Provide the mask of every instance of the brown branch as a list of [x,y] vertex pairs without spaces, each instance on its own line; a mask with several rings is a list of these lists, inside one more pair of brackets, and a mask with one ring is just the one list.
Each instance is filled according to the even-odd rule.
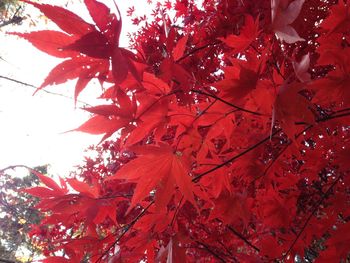
[[2,22],[0,25],[0,28],[11,24],[18,24],[24,19],[21,17],[17,16],[13,16],[10,20]]
[[140,214],[134,218],[131,222],[124,227],[121,234],[119,236],[102,254],[96,261],[96,263],[101,262],[102,262],[103,257],[107,255],[109,252],[124,236],[132,227],[148,210],[154,203],[154,201],[151,201],[148,206],[142,210]]
[[[31,84],[21,81],[8,77],[0,75],[0,78],[13,82],[26,86],[33,88],[37,90],[37,87]],[[42,89],[41,91],[42,91],[48,94],[53,95],[60,96],[74,101],[75,99],[69,96],[67,96],[63,94],[53,92]],[[93,106],[83,101],[79,100],[76,101],[78,102],[85,105],[86,106],[92,107]]]
[[260,249],[258,248],[254,245],[246,238],[240,233],[237,231],[232,227],[228,225],[229,226],[227,226],[230,231],[245,243],[252,248],[258,252],[260,252]]
[[282,129],[279,129],[274,132],[273,132],[271,136],[270,135],[266,137],[262,140],[255,144],[249,147],[249,148],[242,152],[232,157],[226,161],[221,164],[216,166],[209,170],[203,173],[198,175],[192,179],[193,182],[197,182],[204,176],[222,167],[239,158],[258,147],[267,141],[270,140],[270,137],[282,131]]
[[203,110],[203,111],[198,114],[197,115],[192,121],[190,125],[188,125],[188,126],[184,132],[178,136],[178,141],[176,147],[177,150],[179,145],[179,144],[184,135],[188,132],[193,125],[195,121],[196,121],[202,116],[215,104],[217,100],[216,100],[212,102]]
[[333,115],[317,120],[317,122],[324,122],[332,119],[344,117],[350,116],[350,115],[349,111],[348,113],[338,114]]
[[19,24],[21,21],[22,23],[23,17],[21,17],[17,15],[20,10],[23,7],[19,6],[16,10],[14,14],[13,13],[12,18],[7,21],[5,21],[0,24],[0,28],[11,24]]
[[321,199],[319,201],[315,206],[310,214],[299,232],[294,240],[285,254],[282,259],[286,258],[295,245],[306,228],[313,215],[314,215],[319,208],[319,207],[328,196],[332,190],[341,178],[341,174],[332,184],[328,189],[323,195]]
[[162,96],[157,99],[152,103],[142,112],[136,117],[135,116],[135,120],[139,119],[147,112],[155,105],[161,100],[175,94],[180,91],[173,91],[169,93]]
[[225,104],[235,108],[242,111],[253,114],[253,115],[264,116],[265,116],[264,114],[257,112],[246,109],[243,108],[229,102],[213,94],[198,90],[196,90],[192,89],[191,92],[197,93],[203,95],[213,98]]
[[215,252],[208,246],[206,244],[199,241],[197,241],[195,242],[203,247],[204,248],[200,248],[206,250],[208,252],[214,256],[214,257],[218,259],[222,262],[228,262],[225,260],[219,255]]
[[178,204],[174,213],[174,215],[171,222],[170,226],[173,226],[174,223],[177,215],[179,211],[179,209],[184,198],[184,196],[183,194]]
[[208,47],[217,45],[221,43],[220,41],[215,41],[217,42],[207,44],[194,49],[180,58],[176,61],[177,63],[180,62],[190,56],[199,51],[204,49]]
[[16,261],[6,259],[2,258],[0,258],[0,262],[7,263],[16,263]]
[[0,173],[3,173],[7,170],[12,170],[16,168],[25,168],[29,170],[29,171],[33,171],[34,169],[28,166],[24,165],[10,165],[12,166],[8,166],[2,169],[0,169]]

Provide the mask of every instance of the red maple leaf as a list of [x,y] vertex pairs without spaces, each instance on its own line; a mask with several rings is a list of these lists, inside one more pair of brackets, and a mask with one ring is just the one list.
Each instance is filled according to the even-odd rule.
[[257,17],[255,21],[253,17],[249,15],[245,15],[245,23],[243,27],[241,29],[239,35],[237,35],[231,34],[224,38],[218,38],[222,41],[228,46],[234,49],[233,52],[235,53],[239,53],[245,51],[249,46],[255,40],[259,33],[259,17]]
[[191,179],[189,174],[190,168],[188,161],[180,152],[176,152],[169,146],[162,143],[159,147],[155,146],[136,147],[132,149],[139,155],[136,159],[131,161],[125,165],[113,176],[106,180],[125,179],[137,183],[130,206],[133,207],[147,197],[150,196],[152,191],[155,191],[156,204],[162,208],[169,202],[172,197],[169,193],[173,192],[177,186],[187,200],[195,204]]

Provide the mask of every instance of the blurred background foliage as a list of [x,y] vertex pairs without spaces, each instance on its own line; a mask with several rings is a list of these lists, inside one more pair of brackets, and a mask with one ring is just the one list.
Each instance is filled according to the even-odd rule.
[[[37,225],[41,220],[40,215],[34,206],[38,203],[38,199],[28,194],[21,191],[21,189],[39,185],[39,179],[32,173],[22,176],[17,176],[17,170],[8,169],[0,173],[0,262],[31,262],[33,257],[40,254],[40,249],[33,246],[27,233],[30,231],[32,225]],[[47,165],[36,167],[34,169],[44,174],[47,174]]]
[[0,27],[3,27],[12,24],[19,24],[22,22],[23,18],[22,14],[23,12],[23,8],[20,4],[18,0],[0,0]]

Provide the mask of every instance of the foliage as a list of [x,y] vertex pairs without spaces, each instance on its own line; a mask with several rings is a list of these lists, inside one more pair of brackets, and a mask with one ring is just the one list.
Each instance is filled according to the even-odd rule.
[[0,3],[0,27],[2,27],[11,24],[17,24],[21,23],[23,19],[22,14],[22,8],[19,4],[17,0],[1,0]]
[[118,46],[122,23],[119,12],[115,15],[103,4],[94,0],[84,0],[94,24],[88,23],[75,14],[62,8],[25,1],[38,8],[62,30],[15,33],[50,55],[65,59],[50,72],[38,90],[76,78],[75,99],[95,77],[101,82],[103,104],[84,109],[93,116],[75,130],[103,135],[102,142],[118,131],[119,139],[98,147],[98,159],[88,159],[75,176],[55,182],[48,177],[39,176],[46,187],[30,188],[27,192],[42,199],[38,206],[44,216],[41,226],[30,233],[47,256],[44,262],[139,262],[239,262],[298,261],[339,262],[348,258],[350,225],[349,202],[349,118],[350,114],[349,67],[349,1],[299,0],[254,1],[250,0],[181,0],[157,3],[151,18],[133,16],[133,7],[128,12],[140,29],[132,38],[132,50]]
[[[0,253],[1,257],[10,260],[16,260],[22,253],[31,256],[37,254],[38,250],[32,244],[28,234],[33,224],[39,224],[40,220],[39,212],[34,207],[38,203],[38,199],[28,194],[20,191],[25,188],[37,186],[40,183],[37,177],[34,173],[30,173],[26,176],[20,177],[14,176],[6,170],[0,170]],[[34,168],[38,171],[46,174],[46,166],[43,166]]]

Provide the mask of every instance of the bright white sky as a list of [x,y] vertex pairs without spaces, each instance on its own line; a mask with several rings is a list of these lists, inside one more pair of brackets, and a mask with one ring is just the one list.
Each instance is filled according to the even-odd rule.
[[[74,129],[88,119],[89,115],[80,109],[75,109],[73,100],[41,92],[33,96],[33,88],[0,79],[0,169],[11,165],[22,164],[32,167],[46,164],[50,164],[50,174],[65,176],[67,172],[72,170],[74,166],[83,160],[83,152],[89,145],[98,143],[101,137],[78,132],[62,133]],[[0,75],[8,77],[38,86],[40,85],[48,73],[60,60],[38,51],[28,42],[13,36],[7,36],[3,32],[15,32],[33,31],[41,29],[54,28],[51,24],[44,24],[43,19],[37,19],[38,12],[29,6],[24,12],[31,14],[35,21],[42,21],[38,25],[28,27],[30,19],[25,20],[21,26],[5,26],[0,33],[0,41],[1,45],[0,56],[8,62],[0,61]],[[123,16],[129,6],[135,5],[135,9],[140,13],[150,12],[150,8],[146,4],[146,0],[116,0]],[[68,9],[75,11],[85,19],[87,15],[79,1],[55,0],[45,1],[51,4],[60,4],[68,2]],[[48,91],[73,96],[74,82],[58,86],[49,87]],[[83,92],[79,99],[86,102],[96,105],[96,90],[97,86],[91,88],[92,92]],[[124,16],[123,20],[122,46],[127,46],[126,33],[131,30],[130,23]],[[113,8],[113,0],[100,1]]]

